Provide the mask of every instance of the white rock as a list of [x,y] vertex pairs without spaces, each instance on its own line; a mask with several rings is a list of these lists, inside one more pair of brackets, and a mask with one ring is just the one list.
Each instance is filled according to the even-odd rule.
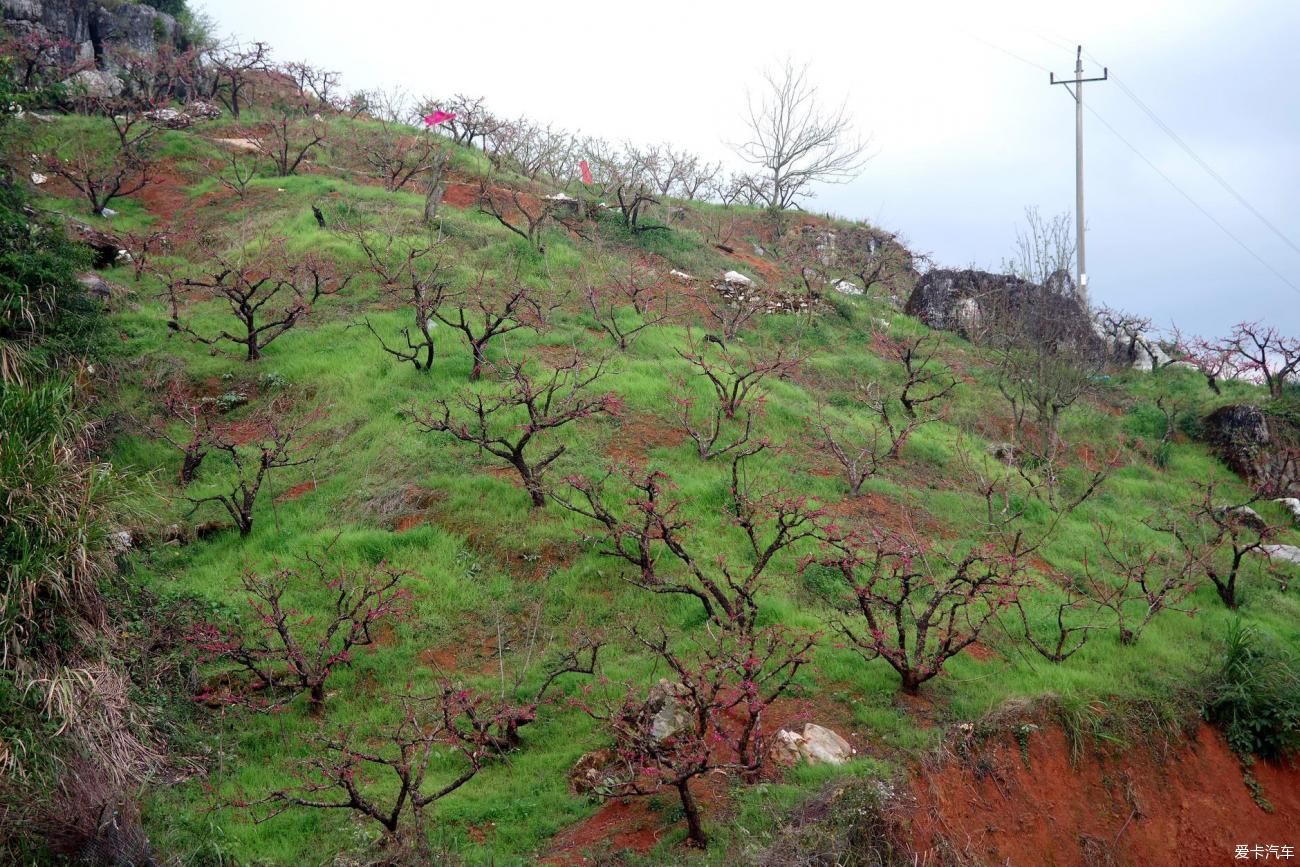
[[695,279],[692,275],[680,270],[674,269],[669,272],[670,276],[679,281],[687,283],[693,282]]
[[41,185],[47,182],[48,178],[46,175],[38,172],[32,172],[30,176],[31,182],[35,185]]
[[809,723],[804,726],[802,743],[798,745],[800,753],[809,764],[828,764],[839,765],[849,760],[855,752],[849,743],[842,737],[833,731],[814,723]]
[[806,723],[801,733],[784,729],[777,732],[769,751],[770,757],[778,764],[790,766],[802,760],[811,765],[822,764],[840,765],[847,761],[856,753],[848,742],[834,731],[813,723]]
[[1273,544],[1261,546],[1261,550],[1273,561],[1278,561],[1298,565],[1300,565],[1300,547],[1290,545]]
[[834,283],[833,288],[843,294],[850,295],[863,295],[863,290],[853,282],[843,279]]
[[732,270],[725,273],[723,277],[724,282],[735,285],[752,286],[754,281],[750,278],[736,271]]
[[1300,523],[1300,498],[1280,498],[1275,500],[1291,513],[1298,523]]
[[107,218],[111,218],[117,216],[118,212],[116,210],[106,207],[105,207],[100,210],[100,216]]
[[108,541],[110,549],[116,554],[123,554],[130,550],[133,541],[131,533],[126,530],[120,530],[108,534]]
[[546,200],[557,202],[575,202],[578,200],[563,193],[564,192],[560,192],[543,197]]

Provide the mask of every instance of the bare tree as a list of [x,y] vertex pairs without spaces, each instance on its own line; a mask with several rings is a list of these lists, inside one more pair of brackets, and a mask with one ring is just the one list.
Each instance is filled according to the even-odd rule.
[[[773,626],[750,632],[726,629],[707,630],[688,654],[663,630],[631,629],[635,641],[665,665],[675,681],[661,680],[646,698],[638,687],[629,686],[620,700],[602,708],[587,705],[588,714],[604,722],[614,736],[614,761],[603,772],[600,793],[608,798],[655,796],[665,791],[676,791],[687,824],[687,844],[702,849],[708,845],[700,808],[690,785],[705,774],[737,771],[749,779],[755,779],[766,755],[766,732],[763,716],[769,706],[790,690],[795,674],[811,659],[816,637]],[[665,731],[660,707],[671,701],[680,712],[680,722],[675,718],[670,731]]]
[[[211,699],[269,709],[283,705],[302,693],[308,695],[312,713],[320,713],[324,708],[327,681],[335,670],[352,665],[355,649],[374,643],[374,631],[386,622],[408,616],[410,592],[397,586],[414,573],[389,567],[384,563],[360,569],[330,566],[321,556],[308,554],[304,558],[311,571],[306,575],[295,569],[278,569],[266,577],[249,570],[243,577],[242,586],[252,613],[247,630],[226,630],[210,622],[198,625],[189,639],[207,661],[226,661],[253,678],[244,691],[234,690],[226,696],[200,695],[200,699]],[[285,595],[308,583],[327,594],[331,601],[328,613],[305,615],[285,601]]]
[[479,212],[492,216],[503,226],[527,241],[530,246],[539,253],[544,253],[545,249],[541,241],[543,231],[550,223],[555,210],[551,202],[538,199],[511,187],[508,191],[489,185],[489,178],[484,177],[480,179],[479,198]]
[[[1104,567],[1119,580],[1095,573],[1092,563],[1086,559],[1082,593],[1096,608],[1111,612],[1122,644],[1135,645],[1145,629],[1163,611],[1177,611],[1192,615],[1196,610],[1184,605],[1200,584],[1205,552],[1190,546],[1183,546],[1180,551],[1174,552],[1125,537],[1112,525],[1098,525],[1101,554],[1098,565]],[[1147,519],[1146,525],[1157,530],[1173,530],[1173,525],[1157,526],[1158,519]]]
[[474,284],[457,291],[449,291],[443,298],[444,303],[432,311],[439,321],[461,333],[471,353],[472,363],[469,377],[471,381],[479,379],[487,359],[487,347],[495,340],[515,330],[526,328],[536,330],[543,326],[549,312],[559,305],[560,299],[547,299],[521,279],[517,270],[504,282],[490,275],[483,268]]
[[588,390],[604,372],[603,363],[588,365],[575,350],[570,360],[538,376],[531,373],[526,362],[504,361],[492,367],[500,376],[500,388],[491,393],[465,390],[452,400],[442,399],[435,401],[432,410],[413,412],[417,427],[424,432],[448,434],[461,442],[474,445],[504,461],[515,469],[528,492],[534,509],[545,505],[544,475],[554,462],[566,452],[567,446],[561,443],[535,458],[530,447],[547,433],[593,415],[618,413],[622,405],[614,393],[594,394]]
[[236,194],[241,201],[245,198],[249,184],[255,178],[260,167],[259,154],[247,154],[242,151],[232,149],[226,153],[225,165],[214,173],[221,184]]
[[865,161],[866,142],[855,137],[846,104],[834,109],[826,109],[818,98],[817,87],[809,80],[807,67],[797,67],[788,59],[781,68],[764,70],[762,92],[757,101],[751,93],[747,100],[746,122],[748,139],[734,147],[739,157],[754,166],[763,174],[765,181],[755,192],[769,208],[783,210],[812,195],[812,185],[820,183],[845,183],[857,177]]
[[210,95],[221,100],[237,121],[241,115],[241,110],[247,99],[248,90],[258,74],[265,72],[270,65],[270,46],[263,42],[254,42],[247,45],[232,42],[217,48],[208,53],[211,75]]
[[1025,208],[1025,223],[1016,232],[1016,252],[1012,259],[1004,262],[1004,271],[1041,286],[1049,286],[1060,273],[1068,277],[1073,273],[1076,251],[1076,238],[1070,213],[1065,211],[1048,218],[1043,217],[1036,205]]
[[[676,386],[673,401],[677,407],[676,418],[679,426],[695,444],[698,456],[705,461],[733,453],[747,456],[758,453],[768,447],[766,439],[753,439],[753,421],[762,413],[764,402],[762,395],[743,411],[738,430],[726,417],[724,404],[716,402],[701,412],[696,412],[697,401],[686,379],[680,377],[675,380]],[[723,436],[729,428],[734,431],[730,436]]]
[[386,190],[393,191],[402,189],[418,177],[432,172],[436,164],[443,158],[440,143],[431,134],[418,132],[402,124],[380,117],[378,130],[358,126],[351,129],[350,148],[359,160],[367,166],[371,173],[382,181]]
[[457,144],[473,147],[476,140],[481,141],[486,149],[486,142],[482,141],[494,134],[502,122],[487,109],[484,97],[470,97],[463,94],[456,94],[447,99],[426,98],[419,103],[418,113],[423,116],[440,109],[454,116],[445,122],[444,128],[450,132],[452,140]]
[[311,114],[316,111],[332,109],[341,77],[340,72],[327,70],[302,61],[293,61],[281,65],[278,71],[292,83],[303,114]]
[[[192,482],[209,449],[212,436],[212,403],[194,400],[179,380],[174,379],[168,383],[163,402],[165,417],[152,424],[152,432],[182,453],[182,462],[179,474],[179,483],[184,487]],[[181,437],[174,437],[169,431],[170,423],[180,423],[183,433]]]
[[774,351],[741,353],[733,350],[720,341],[706,339],[703,346],[688,333],[686,350],[677,350],[678,354],[694,368],[695,374],[707,380],[712,388],[718,405],[728,419],[734,418],[749,402],[755,401],[765,394],[764,381],[771,377],[784,377],[794,372],[803,359],[797,347],[789,343],[783,344]]
[[381,291],[406,307],[414,321],[399,332],[406,346],[391,346],[375,328],[368,317],[363,320],[366,327],[379,342],[382,349],[400,361],[411,363],[417,371],[428,373],[432,368],[435,356],[435,343],[433,335],[437,313],[446,300],[450,286],[444,261],[438,253],[439,241],[433,238],[426,240],[412,240],[399,231],[382,228],[376,231],[360,223],[351,228],[349,234],[356,240],[366,256],[371,270],[380,280]]
[[212,426],[206,436],[208,450],[226,455],[234,467],[235,479],[229,490],[206,496],[189,498],[191,515],[206,503],[217,503],[228,513],[244,538],[250,534],[254,524],[254,509],[259,493],[271,470],[304,465],[313,461],[314,457],[304,453],[311,443],[301,441],[300,436],[306,426],[317,418],[316,412],[294,417],[285,417],[285,407],[273,406],[266,411],[256,414],[247,424],[260,434],[254,441],[246,442],[229,428]]
[[1226,359],[1226,364],[1235,375],[1262,381],[1272,398],[1280,398],[1288,382],[1295,379],[1300,368],[1300,339],[1287,337],[1274,327],[1255,322],[1243,322],[1236,325],[1229,336],[1212,342],[1201,342],[1202,354],[1208,357],[1220,357]]
[[[215,352],[226,343],[241,347],[247,361],[257,361],[269,344],[299,323],[320,298],[341,292],[351,280],[351,274],[341,279],[332,263],[312,254],[295,263],[285,264],[283,241],[273,241],[259,253],[213,254],[207,274],[168,278],[168,292],[171,305],[169,328],[212,347]],[[214,335],[205,334],[181,319],[185,295],[196,290],[203,299],[224,300],[242,330],[239,334],[222,329]]]
[[733,341],[745,327],[767,310],[767,303],[762,295],[751,285],[735,286],[720,282],[699,285],[692,290],[692,295],[704,308],[709,318],[721,332],[723,341]]
[[630,262],[620,268],[610,262],[610,273],[599,287],[587,277],[584,294],[588,307],[597,325],[614,340],[620,351],[626,351],[634,340],[646,329],[659,325],[668,318],[668,296],[656,272],[641,264]]
[[840,618],[832,625],[866,661],[882,658],[899,674],[904,693],[917,694],[921,685],[940,674],[946,662],[969,648],[998,613],[1014,604],[1023,583],[1023,567],[1018,553],[980,544],[954,559],[915,540],[873,530],[863,533],[848,533],[826,538],[830,554],[819,561],[840,574],[844,590],[833,599],[842,612],[862,621],[860,626]]
[[[463,787],[498,755],[491,732],[497,705],[482,694],[444,683],[436,694],[427,698],[400,696],[393,701],[401,708],[401,719],[364,738],[353,727],[312,738],[310,756],[302,762],[302,784],[296,788],[280,789],[258,800],[239,802],[254,811],[255,822],[262,822],[295,808],[350,812],[380,825],[395,863],[435,863],[435,857],[429,845],[427,813],[435,803]],[[372,773],[383,772],[386,780],[375,784]]]
[[293,175],[310,152],[318,147],[326,140],[327,126],[323,119],[300,120],[283,107],[271,121],[269,137],[255,139],[259,153],[271,160],[279,177],[287,177]]
[[1166,516],[1165,523],[1157,528],[1172,535],[1187,562],[1195,564],[1213,585],[1222,602],[1230,609],[1236,609],[1239,603],[1238,584],[1248,556],[1266,554],[1269,545],[1280,529],[1268,524],[1250,507],[1261,499],[1258,493],[1244,501],[1225,504],[1219,501],[1218,487],[1214,482],[1197,484],[1199,494],[1182,514]]
[[90,205],[92,214],[100,216],[114,199],[135,194],[154,181],[152,160],[139,148],[119,149],[112,153],[90,149],[83,141],[73,145],[70,156],[62,158],[52,154],[45,160],[44,167],[46,172],[63,178],[83,195]]

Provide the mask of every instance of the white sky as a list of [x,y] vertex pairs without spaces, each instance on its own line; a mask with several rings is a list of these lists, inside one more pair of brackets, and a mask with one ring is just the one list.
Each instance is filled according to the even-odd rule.
[[[302,59],[343,73],[348,89],[400,86],[416,94],[481,94],[500,115],[523,115],[611,139],[668,141],[735,162],[724,142],[739,139],[745,94],[762,67],[787,57],[809,64],[828,101],[845,100],[876,154],[856,183],[823,189],[808,207],[869,220],[901,234],[945,265],[995,268],[1010,253],[1024,206],[1034,204],[1047,214],[1074,208],[1074,105],[1063,87],[1049,87],[1045,68],[1068,75],[1079,42],[1291,240],[1300,246],[1300,14],[1297,0],[1022,2],[681,2],[436,2],[409,0],[190,0],[213,15],[220,33],[270,42],[279,60]],[[1244,251],[1095,119],[1085,113],[1089,277],[1093,298],[1199,332],[1221,332],[1240,319],[1261,319],[1300,336],[1300,289],[1293,289]],[[1085,100],[1123,136],[1291,283],[1300,287],[1300,254],[1272,233],[1211,179],[1113,83],[1085,87]]]

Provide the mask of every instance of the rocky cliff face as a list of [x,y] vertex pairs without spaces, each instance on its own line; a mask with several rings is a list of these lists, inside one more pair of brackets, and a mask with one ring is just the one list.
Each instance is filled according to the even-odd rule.
[[34,35],[43,41],[57,44],[65,62],[81,61],[105,70],[113,68],[113,48],[124,48],[143,53],[152,53],[162,44],[181,45],[182,31],[173,17],[142,3],[105,4],[94,0],[0,0],[0,10],[3,14],[5,30],[19,37]]

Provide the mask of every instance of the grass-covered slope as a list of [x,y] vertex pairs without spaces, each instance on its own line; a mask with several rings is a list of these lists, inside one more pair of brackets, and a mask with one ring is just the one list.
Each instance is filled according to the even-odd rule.
[[[152,274],[137,283],[124,266],[108,274],[122,292],[112,303],[110,329],[120,337],[102,399],[117,421],[113,463],[156,477],[159,495],[137,504],[151,516],[141,532],[226,517],[210,503],[191,516],[189,499],[218,490],[234,470],[213,452],[188,490],[176,485],[180,454],[149,431],[171,377],[229,407],[221,423],[243,420],[278,399],[295,412],[319,412],[311,426],[315,463],[272,472],[247,539],[228,529],[183,545],[152,544],[131,554],[125,580],[170,600],[197,600],[217,621],[250,617],[238,584],[248,570],[265,572],[325,548],[334,564],[387,564],[411,571],[412,612],[330,677],[324,716],[312,715],[302,699],[270,714],[198,705],[179,717],[195,770],[149,792],[143,814],[155,846],[190,863],[315,863],[363,846],[378,830],[343,811],[291,810],[260,825],[239,805],[287,785],[319,726],[373,731],[396,718],[395,694],[428,692],[445,678],[493,691],[514,680],[539,610],[542,637],[602,629],[610,638],[601,674],[650,687],[664,672],[619,634],[624,623],[659,624],[687,638],[705,627],[691,599],[648,593],[626,581],[622,564],[597,552],[590,523],[553,505],[534,510],[517,479],[500,461],[443,435],[419,432],[410,413],[491,382],[471,384],[469,351],[454,330],[437,327],[437,360],[428,374],[395,361],[358,322],[395,336],[411,317],[382,296],[355,241],[315,225],[313,203],[336,225],[351,215],[395,210],[402,230],[418,236],[422,197],[369,184],[341,150],[327,150],[298,177],[256,179],[242,202],[211,177],[232,129],[218,123],[162,136],[163,182],[117,204],[115,219],[82,218],[117,232],[171,230],[178,238],[155,262],[181,268],[205,234],[220,248],[284,237],[289,255],[322,254],[356,277],[344,293],[318,302],[302,325],[278,338],[255,364],[218,354],[168,329],[169,309]],[[1239,612],[1228,611],[1206,585],[1187,603],[1196,616],[1164,612],[1132,647],[1103,631],[1067,661],[1054,665],[1026,650],[1015,617],[999,621],[913,700],[900,699],[897,676],[883,661],[865,662],[835,639],[819,570],[799,570],[802,550],[783,553],[761,598],[762,619],[822,633],[815,658],[798,676],[793,697],[806,700],[813,718],[851,735],[861,758],[840,769],[799,768],[777,783],[733,788],[704,807],[715,845],[695,858],[713,863],[760,847],[780,814],[830,775],[889,776],[940,736],[935,723],[976,719],[1009,699],[1056,694],[1064,705],[1094,714],[1137,701],[1183,713],[1174,697],[1212,668],[1230,621],[1239,616],[1284,645],[1296,647],[1300,602],[1250,563]],[[541,255],[477,210],[443,205],[440,252],[464,284],[483,271],[570,296],[542,330],[518,330],[489,346],[490,359],[528,359],[540,367],[572,350],[609,360],[597,390],[616,392],[623,407],[544,434],[544,441],[568,446],[548,479],[602,475],[612,462],[645,462],[671,478],[700,557],[745,558],[740,536],[725,512],[729,462],[701,461],[672,418],[681,377],[705,405],[707,389],[679,354],[708,327],[677,285],[670,282],[672,317],[621,354],[591,320],[580,296],[580,270],[610,256],[711,278],[729,268],[762,275],[705,242],[689,223],[630,237],[613,219],[597,221],[586,240],[553,227]],[[915,532],[938,549],[959,551],[982,540],[985,502],[969,483],[968,467],[995,467],[985,448],[1010,430],[993,369],[975,346],[938,333],[939,357],[960,380],[940,419],[915,431],[898,460],[851,498],[832,461],[812,444],[809,420],[820,406],[846,427],[871,421],[853,396],[859,383],[900,381],[900,368],[877,353],[881,339],[920,335],[926,328],[870,295],[829,299],[812,316],[762,315],[737,343],[756,352],[795,344],[807,357],[796,372],[770,385],[757,431],[783,448],[763,453],[750,467],[768,482],[809,497],[844,519]],[[1141,523],[1160,509],[1190,503],[1207,480],[1246,500],[1245,487],[1201,446],[1182,435],[1157,465],[1152,456],[1165,424],[1154,395],[1171,389],[1201,407],[1212,397],[1194,372],[1174,369],[1154,374],[1114,372],[1065,417],[1061,435],[1074,453],[1062,485],[1071,492],[1112,454],[1117,465],[1099,492],[1066,518],[1031,563],[1038,588],[1025,596],[1032,624],[1050,630],[1068,576],[1102,573],[1098,528],[1106,524],[1149,546],[1167,543]],[[434,837],[475,863],[528,863],[548,851],[556,834],[596,812],[599,801],[571,794],[567,776],[576,759],[609,739],[582,709],[561,695],[523,733],[524,744],[432,809]],[[112,134],[101,120],[62,119],[39,130],[56,140]],[[228,317],[216,303],[185,311],[196,328],[219,329]],[[327,595],[306,585],[290,593],[303,612],[324,611]],[[1027,532],[1049,527],[1054,516],[1042,502],[1024,502]],[[75,214],[84,207],[53,183],[43,204]],[[674,825],[653,862],[687,858]],[[481,157],[458,150],[452,170],[467,174]],[[675,801],[666,796],[650,805],[671,826]],[[1289,520],[1278,506],[1255,507],[1274,524]],[[577,696],[585,681],[563,680],[560,692]],[[522,685],[535,687],[542,671],[533,664]],[[749,226],[762,226],[761,214],[740,212]],[[498,658],[500,635],[517,651]],[[1233,383],[1228,392],[1249,396],[1251,387]]]

